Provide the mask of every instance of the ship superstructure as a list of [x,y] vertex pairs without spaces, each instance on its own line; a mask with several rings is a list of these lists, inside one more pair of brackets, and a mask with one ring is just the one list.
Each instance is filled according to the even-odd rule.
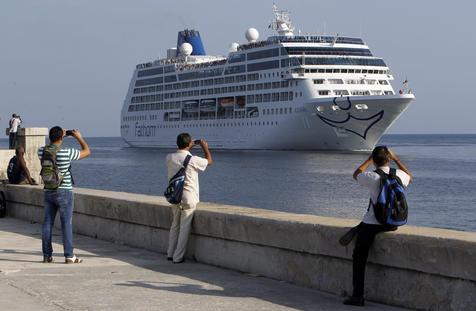
[[259,32],[252,27],[245,32],[247,44],[232,43],[227,56],[207,56],[198,30],[185,30],[178,33],[177,47],[167,51],[167,58],[137,65],[133,75],[121,114],[121,135],[130,146],[174,148],[177,134],[188,131],[193,137],[207,139],[211,148],[232,149],[295,149],[318,150],[365,150],[373,148],[382,135],[408,106],[415,96],[407,90],[395,93],[390,83],[394,78],[382,58],[374,56],[361,38],[334,35],[294,35],[294,28],[287,12],[278,10],[274,6],[274,19],[270,26],[278,34],[259,41]]

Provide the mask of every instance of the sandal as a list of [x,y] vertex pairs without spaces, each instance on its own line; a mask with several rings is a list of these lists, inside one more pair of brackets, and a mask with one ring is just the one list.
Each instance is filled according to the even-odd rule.
[[66,258],[65,257],[65,262],[66,264],[81,263],[82,261],[83,260],[76,256],[72,256],[74,257]]

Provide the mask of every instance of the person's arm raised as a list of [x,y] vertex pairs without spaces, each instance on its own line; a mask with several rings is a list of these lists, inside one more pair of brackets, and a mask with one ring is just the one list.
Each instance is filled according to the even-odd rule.
[[410,178],[410,182],[414,181],[413,180],[413,176],[403,163],[402,163],[398,157],[393,151],[389,149],[390,158],[395,162],[399,169],[406,173]]
[[211,154],[210,150],[209,152],[208,144],[204,139],[200,140],[200,145],[208,162],[208,166],[211,166],[213,164],[213,160]]
[[79,160],[87,157],[91,154],[91,152],[88,145],[84,139],[82,138],[81,134],[78,130],[74,129],[76,130],[72,130],[72,135],[77,141],[80,144],[81,148]]
[[371,165],[373,161],[372,159],[372,155],[370,155],[355,171],[353,174],[353,177],[356,181],[358,175],[363,172]]

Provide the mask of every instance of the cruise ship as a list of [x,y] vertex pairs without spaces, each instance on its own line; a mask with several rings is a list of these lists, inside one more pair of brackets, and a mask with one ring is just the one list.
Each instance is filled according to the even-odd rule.
[[269,27],[277,33],[264,40],[259,40],[259,33],[254,27],[245,31],[246,43],[232,43],[226,56],[207,55],[198,30],[187,29],[179,32],[176,47],[167,50],[167,57],[138,65],[134,71],[121,113],[121,135],[128,144],[135,147],[175,148],[177,134],[184,132],[190,133],[194,139],[205,139],[212,149],[321,150],[335,150],[352,151],[372,149],[384,133],[408,107],[414,96],[405,83],[397,93],[389,83],[394,79],[390,70],[382,58],[374,56],[362,38],[334,35],[296,35],[288,12],[273,7],[274,18]]

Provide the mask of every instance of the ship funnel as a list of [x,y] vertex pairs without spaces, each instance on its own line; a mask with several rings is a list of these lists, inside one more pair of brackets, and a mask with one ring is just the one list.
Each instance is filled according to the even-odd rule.
[[181,47],[183,43],[188,43],[193,47],[191,55],[206,55],[202,41],[200,37],[199,31],[195,30],[191,30],[185,29],[185,30],[178,32],[177,45],[177,51],[176,56],[179,56],[180,47]]

